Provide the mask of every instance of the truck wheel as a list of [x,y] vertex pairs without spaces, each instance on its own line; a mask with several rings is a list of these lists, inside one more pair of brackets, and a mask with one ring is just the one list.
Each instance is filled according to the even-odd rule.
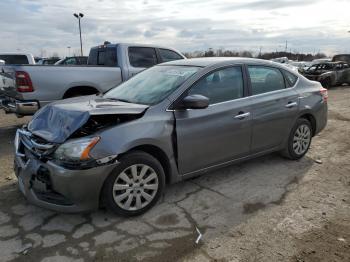
[[327,89],[331,88],[332,87],[331,83],[331,79],[329,78],[325,78],[325,79],[321,81],[322,86]]
[[284,157],[294,160],[300,159],[302,157],[306,154],[310,146],[312,138],[312,128],[310,123],[307,119],[301,118],[299,118],[296,122],[291,131],[288,140],[287,144],[284,150],[281,152]]
[[125,155],[119,160],[120,164],[115,169],[107,179],[103,188],[103,199],[108,209],[117,214],[124,216],[134,216],[142,214],[154,206],[160,197],[165,186],[165,176],[163,168],[159,161],[152,156],[142,151],[135,151]]

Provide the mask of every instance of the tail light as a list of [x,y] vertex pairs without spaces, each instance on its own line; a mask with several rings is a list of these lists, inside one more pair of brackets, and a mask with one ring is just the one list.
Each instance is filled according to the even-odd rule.
[[23,71],[16,71],[16,79],[17,91],[20,92],[33,92],[34,90],[31,79],[28,73]]
[[327,89],[322,87],[320,90],[320,93],[322,97],[323,102],[324,102],[326,103],[328,99],[328,91]]

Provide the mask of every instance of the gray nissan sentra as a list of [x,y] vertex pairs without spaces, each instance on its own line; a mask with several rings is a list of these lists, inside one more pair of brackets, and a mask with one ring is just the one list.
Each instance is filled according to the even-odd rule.
[[77,212],[95,209],[102,205],[119,214],[128,216],[142,214],[156,203],[168,183],[174,183],[216,168],[277,151],[287,158],[296,160],[304,156],[308,150],[312,137],[323,129],[327,122],[327,91],[319,83],[310,81],[280,64],[262,60],[241,58],[202,58],[175,61],[155,66],[138,74],[129,80],[103,95],[72,98],[47,105],[37,112],[30,123],[17,131],[15,142],[16,151],[15,170],[19,183],[19,187],[30,203],[63,212]]

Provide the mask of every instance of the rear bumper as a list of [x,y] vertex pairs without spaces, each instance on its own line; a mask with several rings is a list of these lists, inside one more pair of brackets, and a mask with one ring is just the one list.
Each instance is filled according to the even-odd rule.
[[327,125],[328,117],[328,104],[326,103],[322,103],[320,106],[319,110],[315,113],[316,121],[316,126],[315,135],[322,131],[326,126]]
[[35,101],[22,101],[15,99],[7,97],[0,97],[0,108],[4,110],[7,113],[15,113],[15,114],[23,116],[28,115],[33,115],[40,107],[39,102]]

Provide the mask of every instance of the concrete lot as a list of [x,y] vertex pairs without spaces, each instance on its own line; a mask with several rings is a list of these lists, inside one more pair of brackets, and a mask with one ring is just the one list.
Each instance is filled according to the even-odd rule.
[[[350,261],[350,87],[338,87],[329,91],[329,120],[327,128],[313,140],[309,153],[299,161],[291,161],[281,158],[277,153],[236,165],[169,187],[160,203],[149,212],[142,216],[130,219],[121,218],[102,210],[87,214],[69,215],[56,213],[29,205],[18,191],[15,177],[12,170],[13,140],[16,128],[30,119],[28,118],[18,119],[14,116],[0,113],[0,261],[135,261],[139,260],[152,261]],[[204,235],[198,244],[194,243],[198,235],[196,228]]]

